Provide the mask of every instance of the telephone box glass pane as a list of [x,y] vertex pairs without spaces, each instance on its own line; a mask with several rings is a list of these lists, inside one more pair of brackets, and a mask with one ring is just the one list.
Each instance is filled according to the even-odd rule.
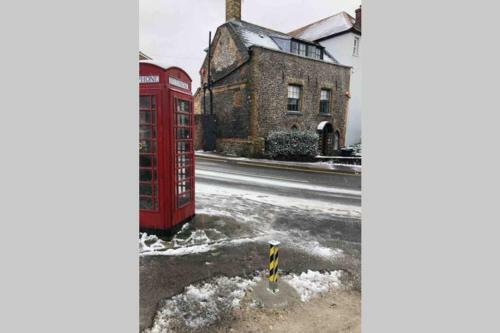
[[151,196],[153,195],[153,185],[150,183],[140,183],[140,195],[144,195]]
[[140,157],[140,167],[153,167],[156,162],[156,160],[155,156],[151,155],[141,154]]
[[190,115],[182,114],[177,114],[177,125],[182,126],[188,126],[190,123]]
[[177,128],[177,139],[190,139],[191,128]]
[[191,158],[187,155],[179,155],[177,158],[177,164],[178,168],[183,167],[184,167],[189,164],[190,164],[191,160]]
[[140,209],[151,210],[155,209],[154,208],[153,203],[153,199],[150,197],[140,197]]
[[155,112],[151,111],[141,111],[140,114],[140,124],[143,125],[154,124],[156,121],[155,116]]
[[151,107],[151,96],[140,96],[140,109],[150,109]]
[[190,202],[191,200],[191,193],[189,192],[183,194],[178,197],[178,203],[177,201],[178,207],[180,207]]
[[150,182],[155,181],[156,183],[156,170],[152,168],[147,169],[143,168],[140,171],[140,181]]
[[140,144],[140,148],[142,153],[155,153],[156,151],[156,141],[148,140],[141,140]]
[[192,131],[192,115],[191,102],[179,99],[175,99],[175,108],[176,112],[175,119],[175,135],[176,141],[175,145],[176,151],[176,187],[177,207],[181,207],[192,201],[193,176],[192,152],[193,154]]
[[179,154],[184,153],[190,152],[191,148],[191,144],[190,142],[182,141],[177,143],[177,151]]
[[152,126],[140,126],[140,139],[152,139],[156,138],[156,132],[154,127]]
[[189,113],[190,111],[189,105],[189,101],[179,100],[177,100],[177,112],[182,112]]
[[157,159],[156,155],[157,149],[156,105],[156,96],[152,95],[140,95],[140,108],[139,112],[140,126],[139,158],[140,172],[140,209],[154,211],[158,211],[158,196]]

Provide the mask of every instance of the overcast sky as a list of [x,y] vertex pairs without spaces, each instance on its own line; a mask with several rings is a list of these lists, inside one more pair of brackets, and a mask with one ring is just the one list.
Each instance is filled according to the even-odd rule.
[[[225,22],[225,0],[139,0],[140,24],[140,50],[154,59],[181,67],[187,71],[193,80],[193,93],[199,85],[199,70],[205,54],[203,50],[208,46],[208,32],[212,30],[212,36],[218,27]],[[242,20],[283,32],[288,32],[344,10],[354,17],[354,10],[361,4],[361,0],[242,0]]]

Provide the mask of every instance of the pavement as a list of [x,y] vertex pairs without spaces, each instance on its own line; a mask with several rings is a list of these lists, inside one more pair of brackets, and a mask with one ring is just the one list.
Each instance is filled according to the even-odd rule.
[[289,170],[306,171],[321,173],[353,174],[360,175],[362,170],[360,165],[335,164],[327,161],[309,162],[280,161],[264,159],[254,159],[239,157],[234,157],[222,155],[214,152],[207,152],[197,151],[195,153],[197,160],[215,160],[224,161],[228,163],[239,165],[250,165],[270,168],[274,168],[282,170],[289,169]]
[[[200,294],[209,294],[202,286],[185,288],[223,277],[248,278],[265,273],[268,262],[268,240],[280,240],[280,275],[303,273],[307,271],[331,271],[341,269],[359,269],[361,250],[361,176],[352,173],[318,172],[304,168],[271,168],[245,161],[196,157],[196,217],[172,238],[141,240],[140,273],[140,331],[155,325],[166,325],[168,316],[185,317],[200,310],[198,317],[208,316],[201,323],[211,323],[212,318],[221,316],[199,309],[201,299],[193,296],[193,290],[201,290]],[[227,288],[227,296],[235,294],[234,288]],[[214,302],[211,310],[223,306]],[[177,304],[174,310],[161,308]],[[223,299],[224,292],[217,291],[219,298]],[[177,295],[187,292],[183,297],[176,299]],[[201,325],[198,318],[193,323]],[[189,325],[190,331],[198,331]]]

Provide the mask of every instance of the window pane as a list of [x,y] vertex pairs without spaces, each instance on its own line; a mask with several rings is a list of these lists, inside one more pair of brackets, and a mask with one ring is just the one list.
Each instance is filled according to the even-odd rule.
[[152,179],[152,170],[148,169],[143,169],[141,170],[140,171],[140,181],[151,181]]
[[299,111],[299,101],[298,99],[290,98],[288,100],[288,110],[291,111]]
[[188,101],[181,100],[177,100],[177,112],[186,112],[186,113],[190,112],[189,103]]
[[180,155],[177,157],[177,161],[178,167],[186,166],[186,165],[190,164],[191,160],[189,156],[187,155]]
[[190,116],[189,115],[181,114],[177,114],[177,125],[185,126],[189,125]]
[[323,113],[329,113],[329,102],[327,101],[322,100],[320,103],[320,112]]
[[140,96],[140,108],[143,109],[150,109],[151,107],[151,96]]
[[155,165],[156,160],[154,156],[152,155],[147,155],[141,154],[140,157],[140,167],[151,167]]
[[140,209],[149,209],[149,210],[153,209],[153,202],[152,198],[144,197],[140,197]]
[[190,128],[177,128],[177,139],[188,139],[190,138],[191,130]]
[[300,88],[299,86],[289,85],[288,90],[288,97],[290,98],[294,98],[299,99],[300,97]]
[[329,100],[330,98],[330,91],[328,90],[321,90],[321,100]]
[[150,111],[140,111],[140,124],[154,124],[155,122],[155,113]]
[[140,139],[152,139],[156,137],[156,132],[153,126],[146,126],[142,125],[141,127],[140,125]]
[[150,183],[140,183],[140,195],[145,195],[152,196],[153,194],[153,185]]
[[178,142],[177,145],[177,152],[180,153],[185,153],[190,151],[191,146],[189,142]]
[[140,143],[140,153],[152,153],[156,152],[156,143],[155,141],[145,140],[141,140]]
[[308,45],[307,48],[307,56],[312,58],[319,59],[320,57],[319,58],[320,51],[318,47],[312,45]]
[[192,172],[191,171],[192,167],[190,166],[186,166],[188,167],[184,167],[178,168],[177,173],[177,179],[179,182],[186,179],[191,177],[192,176]]
[[178,184],[178,194],[183,193],[191,189],[191,181],[183,181],[179,183]]
[[300,43],[299,46],[299,55],[306,56],[306,44]]
[[358,55],[359,47],[359,37],[355,37],[354,40],[353,55]]
[[184,194],[180,196],[179,195],[178,202],[178,207],[182,206],[190,202],[191,197],[191,193],[189,192]]

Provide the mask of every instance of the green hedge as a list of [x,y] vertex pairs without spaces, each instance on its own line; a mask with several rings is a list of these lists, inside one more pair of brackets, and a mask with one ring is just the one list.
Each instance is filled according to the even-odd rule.
[[305,130],[281,130],[277,131],[274,131],[269,134],[266,140],[266,157],[279,160],[304,161],[312,161],[317,156],[318,142],[319,137],[315,131]]

